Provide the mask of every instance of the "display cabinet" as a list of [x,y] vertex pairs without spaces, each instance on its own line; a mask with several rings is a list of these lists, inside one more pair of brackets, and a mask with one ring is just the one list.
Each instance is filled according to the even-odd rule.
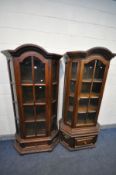
[[71,150],[81,149],[83,148],[94,147],[97,139],[98,133],[100,128],[98,123],[97,122],[98,117],[102,98],[106,79],[108,71],[110,61],[115,55],[105,48],[93,48],[85,52],[78,51],[76,52],[68,52],[64,55],[65,63],[66,63],[65,70],[64,96],[63,112],[63,116],[60,122],[60,131],[61,143],[66,147]]
[[60,55],[47,53],[44,49],[38,46],[30,44],[26,44],[28,45],[23,45],[14,50],[9,50],[3,51],[7,58],[8,64],[8,68],[9,72],[12,95],[14,110],[16,122],[16,141],[15,146],[18,151],[22,154],[35,152],[48,151],[52,150],[58,141],[57,115],[57,109],[58,87],[59,61],[61,57]]

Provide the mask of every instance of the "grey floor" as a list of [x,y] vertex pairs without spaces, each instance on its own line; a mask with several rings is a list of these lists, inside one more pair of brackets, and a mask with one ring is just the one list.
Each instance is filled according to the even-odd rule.
[[60,144],[51,152],[42,153],[30,154],[22,156],[21,156],[17,153],[13,147],[13,141],[1,141],[0,144],[0,175],[9,175],[7,174],[14,175],[52,175],[50,174],[57,175],[116,175],[116,128],[111,128],[113,129],[105,129],[101,130],[96,146],[96,148],[77,151],[71,152],[67,150],[62,146]]

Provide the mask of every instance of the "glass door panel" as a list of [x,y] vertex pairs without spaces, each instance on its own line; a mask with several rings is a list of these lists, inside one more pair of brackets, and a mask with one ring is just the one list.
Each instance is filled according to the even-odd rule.
[[95,62],[95,61],[92,61],[84,65],[83,78],[83,80],[86,79],[90,80],[89,79],[91,80],[92,78]]
[[80,99],[79,102],[78,112],[81,113],[86,113],[87,111],[89,100],[85,98],[86,99]]
[[96,63],[96,67],[94,79],[98,79],[102,80],[104,76],[105,66],[103,63],[97,60]]
[[72,79],[76,80],[77,76],[77,67],[78,63],[76,62],[72,62],[71,75],[71,79]]
[[24,106],[23,109],[25,121],[35,120],[34,119],[34,107],[32,106]]
[[37,123],[36,124],[36,132],[37,136],[44,135],[46,134],[46,122],[42,121]]
[[23,99],[23,103],[33,103],[33,87],[31,86],[22,86],[22,93]]
[[86,122],[87,113],[78,113],[77,117],[78,123],[79,124],[85,124]]
[[35,136],[35,123],[25,123],[25,132],[27,137],[31,136]]
[[87,115],[86,119],[86,123],[93,123],[94,125],[96,118],[96,112],[89,112]]
[[39,60],[35,58],[34,59],[34,72],[35,78],[34,76],[35,82],[36,83],[44,84],[45,82],[45,64]]
[[95,94],[99,94],[101,90],[101,87],[102,83],[95,83],[94,81],[92,88],[92,93]]
[[82,83],[81,92],[80,96],[85,97],[83,96],[88,97],[90,92],[91,87],[91,83]]
[[46,106],[44,105],[38,105],[40,106],[36,106],[36,116],[37,120],[43,121],[41,120],[45,121],[46,117]]
[[27,58],[22,62],[20,66],[20,70],[21,74],[20,73],[21,78],[21,82],[24,83],[32,83],[32,59],[33,58],[29,57]]
[[46,87],[44,86],[35,86],[35,95],[36,103],[40,103],[44,102],[45,104],[46,98]]

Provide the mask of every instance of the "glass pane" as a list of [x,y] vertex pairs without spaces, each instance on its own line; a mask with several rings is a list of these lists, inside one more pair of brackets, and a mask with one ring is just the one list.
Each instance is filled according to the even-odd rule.
[[75,90],[75,84],[77,84],[73,81],[70,81],[70,93],[73,97],[74,96]]
[[88,106],[89,99],[80,99],[79,101],[79,105],[82,106]]
[[69,97],[69,106],[75,105],[74,104],[74,98],[73,97]]
[[55,62],[52,67],[52,81],[55,82],[57,81],[57,63]]
[[92,112],[94,113],[88,113],[86,120],[87,123],[94,123],[96,118],[96,112]]
[[78,113],[77,118],[77,124],[85,124],[86,122],[87,113]]
[[71,79],[76,79],[77,77],[77,63],[76,62],[72,62],[71,77]]
[[56,130],[57,128],[57,117],[55,116],[52,121],[51,130]]
[[98,106],[99,99],[97,98],[98,99],[94,98],[96,99],[92,98],[94,99],[90,99],[90,105],[93,106]]
[[89,93],[90,93],[91,83],[82,83],[81,92],[82,93],[86,93],[84,94]]
[[25,59],[21,64],[20,70],[21,72],[21,82],[24,83],[32,83],[32,64],[31,57],[29,57]]
[[89,63],[84,65],[83,79],[92,79],[93,71],[95,63],[95,61],[93,61],[89,62]]
[[36,106],[36,115],[37,119],[41,119],[40,120],[42,119],[45,120],[46,116],[46,106]]
[[45,136],[46,132],[46,122],[38,122],[37,125],[37,131],[36,129],[37,135],[41,135],[42,134],[43,135],[44,134]]
[[73,113],[69,111],[67,113],[67,122],[71,124],[72,120],[72,115]]
[[94,78],[97,79],[103,79],[105,69],[105,65],[101,62],[97,60],[96,67],[95,74]]
[[53,85],[52,96],[53,94],[53,99],[56,99],[57,97],[57,86],[55,85]]
[[32,106],[24,106],[24,111],[23,109],[24,113],[25,120],[33,120],[34,118],[34,107]]
[[23,102],[26,103],[32,103],[33,101],[33,92],[32,94],[33,90],[32,87],[27,86],[29,87],[23,86],[22,89]]
[[101,89],[101,87],[102,83],[93,83],[92,92],[94,93],[98,93],[96,94],[100,93]]
[[40,61],[41,60],[35,59],[34,60],[34,65],[35,79],[35,83],[45,83],[45,64]]
[[52,104],[52,115],[56,115],[57,113],[57,103],[56,102]]
[[26,136],[34,136],[35,134],[35,123],[26,123],[25,126],[25,130]]
[[36,102],[45,102],[46,95],[44,94],[46,93],[45,90],[45,86],[36,86],[35,89]]
[[78,113],[86,113],[87,111],[89,99],[80,99],[79,102]]

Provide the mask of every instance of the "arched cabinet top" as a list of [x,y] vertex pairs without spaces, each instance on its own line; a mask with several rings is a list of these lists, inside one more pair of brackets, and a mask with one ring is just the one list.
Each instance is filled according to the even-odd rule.
[[14,50],[3,50],[2,53],[8,58],[6,59],[15,58],[21,56],[22,54],[27,52],[32,51],[36,52],[42,55],[47,59],[51,59],[58,60],[62,57],[62,55],[51,53],[49,53],[41,47],[33,44],[26,44],[22,45],[18,47]]
[[79,59],[77,58],[81,59],[85,59],[89,57],[90,56],[94,55],[98,55],[103,57],[107,60],[110,61],[114,56],[115,58],[116,54],[111,52],[111,51],[106,48],[102,47],[96,47],[92,48],[86,51],[78,51],[66,52],[66,55],[65,53],[67,60],[68,58],[75,59]]

